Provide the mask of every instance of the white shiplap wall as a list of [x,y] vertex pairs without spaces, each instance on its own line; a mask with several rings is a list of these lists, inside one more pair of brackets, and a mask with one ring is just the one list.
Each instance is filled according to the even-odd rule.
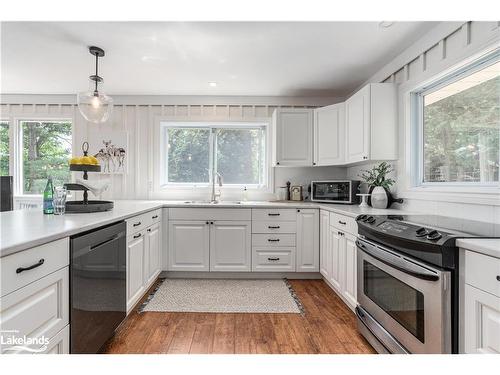
[[[4,95],[0,107],[1,118],[12,122],[24,119],[55,118],[70,118],[74,125],[74,153],[81,154],[80,145],[88,139],[91,133],[106,129],[127,131],[129,140],[128,151],[128,173],[123,175],[103,175],[89,173],[89,180],[111,179],[110,190],[102,195],[101,199],[206,199],[208,192],[202,189],[189,189],[182,191],[153,191],[151,184],[155,172],[153,158],[158,157],[152,152],[155,138],[155,119],[159,117],[182,121],[255,121],[261,119],[270,120],[273,111],[278,107],[314,107],[339,102],[342,98],[259,98],[249,97],[245,98],[175,97],[152,97],[146,96],[138,97],[116,96],[112,119],[107,124],[97,125],[88,123],[80,114],[72,96],[20,95]],[[276,185],[279,186],[288,180],[294,183],[304,183],[315,178],[345,178],[346,168],[323,167],[321,168],[284,168],[276,172]],[[250,199],[269,199],[273,197],[270,193],[263,194],[250,191]],[[226,199],[240,199],[241,191],[223,193]],[[177,101],[182,104],[172,104]]]
[[[405,98],[408,91],[422,84],[445,71],[449,70],[487,50],[500,47],[500,22],[477,22],[444,22],[438,25],[400,55],[384,67],[366,82],[395,82],[398,86],[399,152],[399,159],[395,164],[398,183],[394,190],[400,196],[405,198],[404,208],[417,211],[436,214],[470,218],[475,220],[500,222],[500,195],[489,197],[487,201],[482,202],[483,197],[479,196],[469,199],[448,194],[437,194],[412,193],[408,191],[407,149],[407,120],[404,113],[407,111]],[[371,168],[375,163],[369,165],[350,167],[348,171],[348,176],[354,178],[358,176],[361,169]]]

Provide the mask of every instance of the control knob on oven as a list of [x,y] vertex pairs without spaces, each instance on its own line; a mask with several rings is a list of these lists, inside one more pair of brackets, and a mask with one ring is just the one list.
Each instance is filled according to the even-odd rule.
[[427,235],[427,239],[429,240],[436,241],[442,238],[442,234],[435,230],[431,230]]
[[429,232],[428,231],[426,228],[422,227],[416,230],[416,237],[423,237],[427,236]]
[[377,220],[372,216],[370,216],[365,220],[364,221],[370,224],[372,224]]

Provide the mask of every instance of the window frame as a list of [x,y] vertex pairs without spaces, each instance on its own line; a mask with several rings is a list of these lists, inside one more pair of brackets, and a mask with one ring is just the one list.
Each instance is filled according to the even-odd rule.
[[34,199],[42,197],[42,194],[24,194],[23,187],[23,149],[22,122],[32,121],[35,122],[70,122],[71,124],[72,142],[71,153],[74,154],[75,146],[75,122],[73,117],[69,116],[51,116],[35,114],[30,114],[17,117],[12,117],[8,119],[2,118],[2,121],[7,121],[9,124],[9,148],[10,164],[9,172],[13,177],[13,182],[14,198],[32,198]]
[[[271,148],[271,132],[269,120],[243,121],[191,121],[159,119],[157,123],[159,128],[159,146],[155,156],[159,156],[158,169],[158,180],[155,185],[161,190],[176,189],[208,188],[212,186],[213,174],[215,167],[214,159],[215,155],[215,137],[212,131],[214,129],[263,129],[265,140],[264,163],[263,176],[264,180],[263,184],[231,184],[223,183],[223,189],[241,189],[245,187],[249,190],[267,191],[272,191],[272,169],[270,166]],[[168,182],[166,177],[168,158],[161,157],[166,149],[166,138],[165,133],[167,128],[197,128],[206,129],[211,130],[209,142],[209,181],[206,183],[194,183]]]
[[410,164],[410,190],[421,190],[441,192],[460,192],[483,193],[497,193],[500,186],[500,180],[489,182],[470,182],[458,181],[436,182],[424,182],[424,175],[424,96],[434,92],[476,72],[481,70],[500,61],[500,50],[496,50],[463,65],[459,68],[440,76],[439,78],[428,81],[423,85],[417,87],[409,92],[410,120],[410,149],[412,150]]

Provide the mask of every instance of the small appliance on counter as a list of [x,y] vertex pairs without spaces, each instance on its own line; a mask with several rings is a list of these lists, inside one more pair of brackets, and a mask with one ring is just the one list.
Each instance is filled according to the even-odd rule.
[[356,204],[359,200],[357,196],[360,181],[352,180],[330,180],[326,181],[311,181],[311,201],[327,203],[352,204]]
[[[94,200],[88,200],[88,192],[89,188],[81,184],[73,183],[66,183],[65,186],[68,191],[83,191],[83,201],[66,201],[66,213],[87,213],[108,211],[112,209],[114,205],[112,201]],[[83,180],[88,180],[88,172],[101,172],[101,168],[100,165],[90,164],[70,164],[70,171],[83,171]],[[88,156],[88,151],[89,145],[87,141],[82,144],[82,149],[84,154],[84,158]]]

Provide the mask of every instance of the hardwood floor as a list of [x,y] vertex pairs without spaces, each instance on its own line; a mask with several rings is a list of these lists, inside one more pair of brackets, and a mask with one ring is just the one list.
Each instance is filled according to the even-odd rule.
[[289,280],[305,308],[305,315],[292,314],[196,313],[132,312],[119,328],[115,336],[103,348],[102,353],[149,353],[204,354],[208,353],[265,354],[333,354],[337,353],[350,354],[376,353],[373,349],[357,331],[355,316],[336,294],[321,280]]

